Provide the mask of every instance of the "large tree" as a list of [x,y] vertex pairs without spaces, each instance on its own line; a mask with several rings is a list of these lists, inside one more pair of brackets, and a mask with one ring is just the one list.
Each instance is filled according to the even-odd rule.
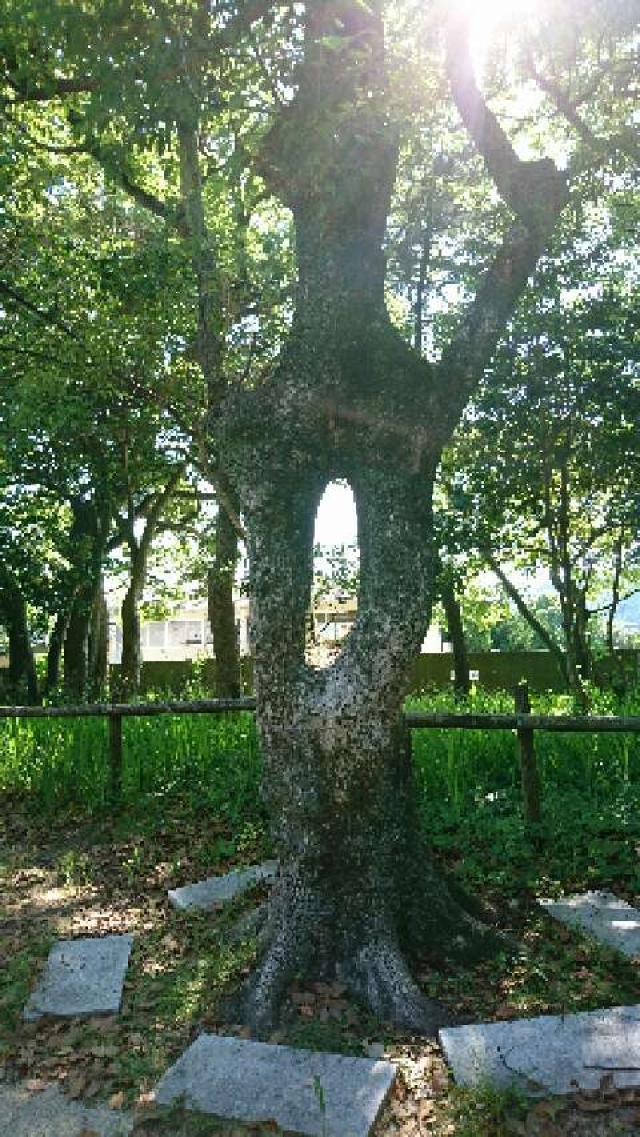
[[[188,241],[197,288],[196,357],[206,382],[206,463],[233,516],[238,502],[250,553],[257,713],[264,758],[266,793],[282,863],[260,939],[260,958],[245,993],[244,1014],[258,1032],[270,1026],[288,982],[296,973],[337,974],[380,1016],[416,1029],[433,1031],[442,1013],[419,992],[406,961],[413,950],[435,950],[450,958],[482,951],[494,941],[465,900],[432,864],[421,831],[401,706],[410,665],[422,640],[433,596],[432,488],[440,455],[490,359],[569,198],[569,175],[547,157],[521,159],[474,77],[466,24],[457,11],[440,28],[435,5],[383,5],[382,0],[318,0],[279,7],[262,3],[176,4],[174,11],[87,4],[56,23],[37,0],[21,0],[36,15],[37,34],[10,33],[3,49],[13,102],[64,99],[67,127],[124,190],[162,216],[175,219]],[[405,17],[433,40],[423,57],[431,70],[426,89],[439,100],[446,82],[454,101],[441,123],[458,115],[502,200],[485,250],[486,261],[437,358],[430,363],[410,348],[391,321],[385,302],[385,236],[404,135],[401,105],[391,81],[416,37]],[[225,364],[234,335],[251,336],[269,316],[269,303],[233,317],[224,232],[238,220],[220,210],[211,224],[211,165],[254,189],[257,168],[272,199],[289,210],[294,222],[297,276],[290,320],[280,327],[280,353],[272,368],[234,370]],[[305,662],[305,627],[313,577],[313,527],[318,502],[328,480],[347,478],[357,501],[361,572],[357,621],[334,665],[320,672]],[[565,57],[580,49],[564,69],[545,71],[550,54],[544,35],[571,15],[571,6],[555,0],[561,14],[543,13],[536,72],[586,148],[601,159],[607,115],[591,115],[588,140],[581,129],[586,85],[606,102],[619,71],[611,64],[627,5],[592,3],[583,41],[573,29],[561,40]],[[168,173],[169,201],[157,197],[166,158],[159,139],[178,154],[179,172]],[[271,233],[287,228],[282,209],[271,216]],[[386,15],[397,53],[385,46]],[[422,258],[421,296],[430,265]],[[444,31],[446,69],[438,52]],[[478,160],[468,177],[483,177]],[[595,25],[597,55],[587,32]],[[42,52],[42,27],[52,43]],[[264,213],[254,230],[264,233]]]
[[[271,898],[262,954],[246,995],[249,1020],[259,1029],[270,1022],[288,980],[302,968],[337,972],[379,1015],[415,1028],[432,1029],[439,1011],[426,1002],[410,976],[405,952],[412,947],[437,949],[450,956],[482,947],[483,930],[430,863],[419,831],[401,707],[409,667],[424,634],[433,591],[431,491],[440,454],[485,368],[569,197],[568,178],[548,159],[521,161],[475,82],[464,22],[453,18],[448,30],[447,68],[455,104],[511,214],[504,238],[436,366],[410,349],[392,325],[385,304],[384,240],[398,158],[398,135],[390,118],[381,5],[340,1],[307,6],[295,97],[279,111],[264,140],[260,163],[269,187],[294,213],[298,267],[295,313],[277,368],[254,390],[228,394],[210,434],[244,505],[250,555],[256,692],[268,799],[282,858],[282,871]],[[361,562],[358,618],[338,660],[326,671],[314,671],[304,661],[304,630],[312,577],[313,521],[323,487],[336,476],[349,480],[357,505]]]

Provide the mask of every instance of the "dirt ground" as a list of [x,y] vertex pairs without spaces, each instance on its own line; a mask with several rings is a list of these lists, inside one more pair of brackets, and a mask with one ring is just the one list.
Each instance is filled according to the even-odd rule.
[[[152,824],[105,820],[89,825],[69,819],[35,820],[15,802],[0,803],[0,1079],[5,1087],[19,1084],[35,1095],[57,1085],[68,1101],[123,1110],[133,1117],[135,1137],[274,1134],[273,1126],[222,1125],[211,1119],[156,1108],[151,1090],[162,1073],[203,1029],[247,1036],[241,1025],[224,1027],[218,1018],[219,995],[248,972],[252,961],[251,944],[232,944],[226,933],[243,908],[208,916],[176,912],[167,905],[166,889],[263,856],[259,835],[248,833],[243,847],[232,849],[226,829],[188,814],[154,819]],[[599,1091],[531,1102],[487,1091],[472,1093],[456,1089],[437,1043],[404,1035],[373,1021],[335,984],[301,985],[292,991],[282,1027],[270,1041],[390,1059],[401,1073],[376,1127],[375,1137],[603,1137],[640,1132],[640,1091],[618,1091],[604,1081]],[[23,1023],[20,1012],[54,939],[127,931],[136,938],[119,1016]],[[508,1017],[511,1012],[498,1004],[493,1017]]]

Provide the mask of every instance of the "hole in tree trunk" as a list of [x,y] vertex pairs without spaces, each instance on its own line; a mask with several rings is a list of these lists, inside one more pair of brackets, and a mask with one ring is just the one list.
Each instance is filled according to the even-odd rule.
[[314,534],[313,588],[307,628],[306,661],[317,669],[327,667],[337,658],[351,630],[357,611],[357,596],[359,580],[359,554],[356,505],[352,489],[346,481],[336,480],[327,484],[317,510]]

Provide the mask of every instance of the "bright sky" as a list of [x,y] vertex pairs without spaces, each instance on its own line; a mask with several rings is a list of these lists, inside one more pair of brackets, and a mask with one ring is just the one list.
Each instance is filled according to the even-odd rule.
[[351,489],[347,484],[330,483],[321,501],[316,520],[314,542],[327,546],[355,543],[357,539],[357,527],[355,503]]
[[471,28],[472,49],[476,65],[481,61],[493,36],[501,30],[501,25],[508,26],[531,13],[538,7],[539,0],[461,0],[464,7],[468,9]]

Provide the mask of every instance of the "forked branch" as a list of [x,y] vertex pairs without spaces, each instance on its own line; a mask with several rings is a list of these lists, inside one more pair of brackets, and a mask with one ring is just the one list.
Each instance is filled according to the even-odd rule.
[[468,398],[490,360],[531,274],[547,244],[557,220],[569,197],[567,178],[549,158],[526,162],[519,158],[510,140],[483,97],[474,74],[467,23],[460,14],[450,21],[447,38],[447,66],[453,97],[459,112],[502,198],[517,218],[507,232],[493,260],[481,279],[474,301],[467,307],[456,335],[443,354],[440,366],[443,434],[443,443],[456,424]]
[[470,49],[468,23],[459,13],[450,21],[447,38],[447,68],[453,97],[461,117],[486,165],[487,169],[503,199],[529,231],[541,230],[548,231],[567,201],[567,180],[551,160],[546,158],[534,161],[523,161],[517,155],[510,140],[483,97],[475,77]]

